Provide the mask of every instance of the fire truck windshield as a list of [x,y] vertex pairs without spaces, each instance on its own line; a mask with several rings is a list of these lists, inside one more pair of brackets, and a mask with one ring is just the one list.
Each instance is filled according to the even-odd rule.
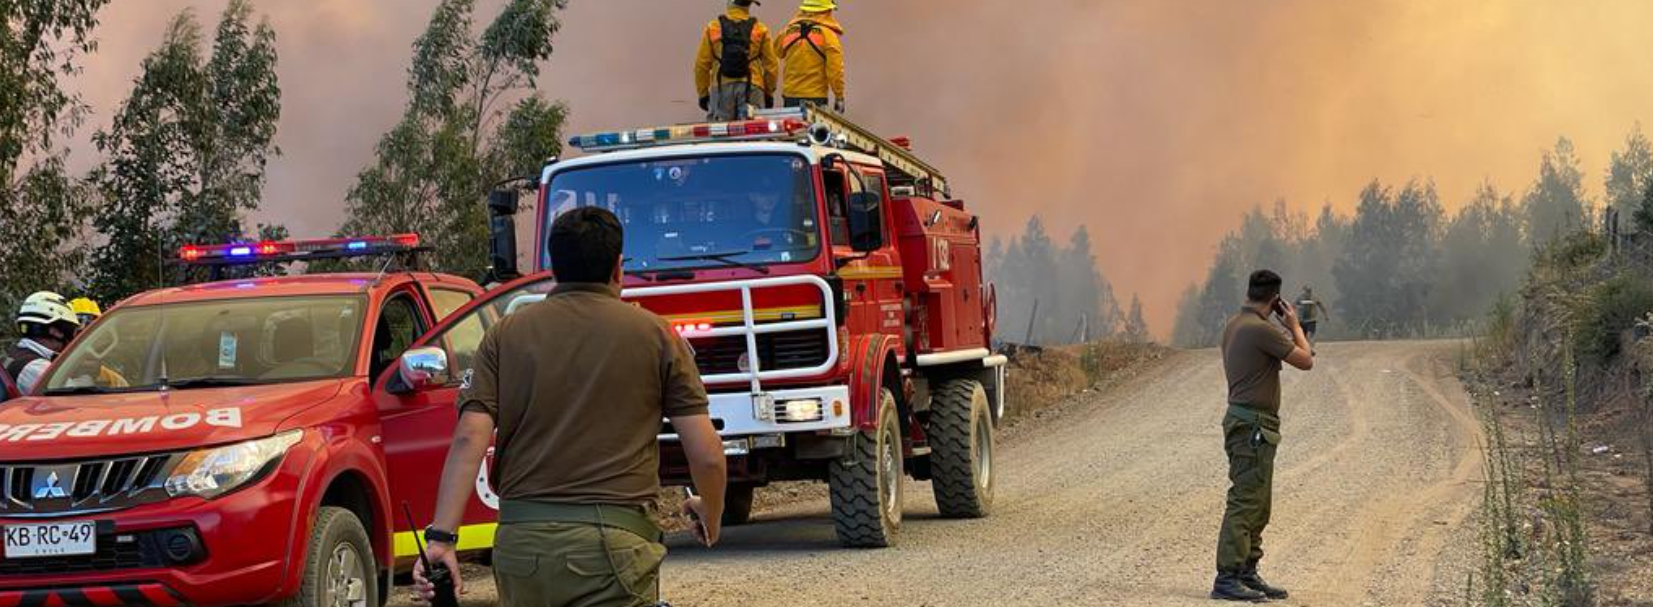
[[[814,260],[821,248],[821,233],[808,161],[801,155],[777,154],[716,155],[605,164],[557,172],[548,187],[545,233],[561,213],[583,206],[600,206],[616,213],[625,228],[624,253],[627,273],[739,266],[751,267]],[[547,246],[541,257],[542,268],[550,269],[550,252]]]
[[363,321],[360,296],[318,296],[269,298],[118,308],[97,324],[62,357],[45,384],[45,395],[156,390],[163,384],[175,388],[253,385],[341,377],[354,373]]

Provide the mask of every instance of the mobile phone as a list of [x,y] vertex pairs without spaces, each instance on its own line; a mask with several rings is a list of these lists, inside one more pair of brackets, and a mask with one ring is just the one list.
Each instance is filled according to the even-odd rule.
[[1282,299],[1276,298],[1272,307],[1274,313],[1283,316],[1287,313],[1287,308],[1288,304]]
[[[709,531],[704,523],[693,509],[688,509],[688,515],[695,525],[699,528],[701,537],[709,537]],[[686,500],[693,498],[698,497],[694,490],[691,486],[684,486],[683,489],[684,496]]]

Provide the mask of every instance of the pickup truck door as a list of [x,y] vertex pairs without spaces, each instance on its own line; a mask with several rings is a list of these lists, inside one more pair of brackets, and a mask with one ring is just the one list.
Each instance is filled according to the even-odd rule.
[[[542,296],[553,283],[547,276],[525,278],[492,290],[451,314],[414,344],[414,348],[437,347],[447,352],[451,379],[446,385],[404,394],[391,394],[387,385],[397,371],[394,365],[374,382],[374,397],[380,412],[383,430],[383,446],[389,478],[392,506],[396,514],[394,556],[402,564],[415,555],[413,538],[401,506],[406,503],[420,529],[433,518],[439,483],[457,420],[459,392],[468,380],[476,352],[486,331],[509,311],[511,302],[524,296]],[[491,548],[498,503],[485,476],[492,462],[490,454],[478,476],[477,492],[464,513],[459,549],[463,552]]]

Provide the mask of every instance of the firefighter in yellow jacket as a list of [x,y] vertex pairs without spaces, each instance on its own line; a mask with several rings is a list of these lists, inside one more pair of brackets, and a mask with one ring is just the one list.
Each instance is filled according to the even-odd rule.
[[697,55],[694,72],[700,107],[707,112],[712,120],[725,121],[749,118],[753,106],[774,107],[773,99],[778,79],[778,61],[768,27],[751,15],[750,8],[758,0],[729,0],[726,13],[709,23],[704,32]]
[[833,107],[841,113],[845,110],[846,96],[846,84],[844,54],[841,39],[845,29],[835,18],[836,0],[803,0],[798,14],[788,25],[777,40],[777,53],[784,65],[784,78],[782,89],[786,107],[796,107],[806,104],[826,106],[829,94],[834,98]]

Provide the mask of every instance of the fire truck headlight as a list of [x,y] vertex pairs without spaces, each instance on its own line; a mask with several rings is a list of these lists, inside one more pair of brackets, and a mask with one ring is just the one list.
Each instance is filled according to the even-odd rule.
[[165,481],[165,489],[171,497],[194,496],[210,499],[226,494],[261,476],[295,444],[302,438],[302,430],[294,430],[267,438],[200,450],[186,454]]
[[813,399],[807,400],[793,400],[782,403],[779,408],[780,416],[780,421],[796,423],[817,421],[822,419],[822,406],[821,401]]

